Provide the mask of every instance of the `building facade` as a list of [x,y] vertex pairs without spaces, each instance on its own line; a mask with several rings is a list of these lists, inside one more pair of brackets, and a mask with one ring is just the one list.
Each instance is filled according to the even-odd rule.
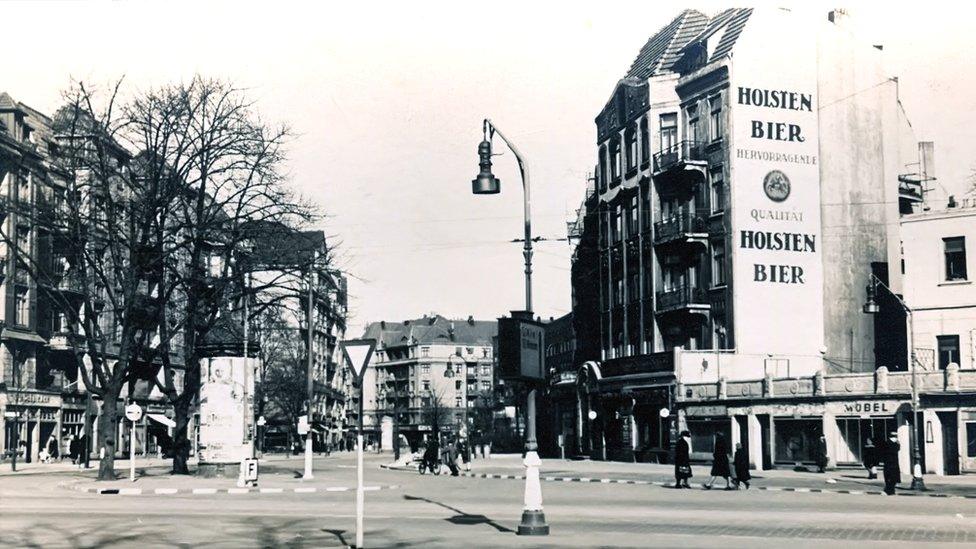
[[[363,427],[367,442],[384,451],[392,449],[397,442],[415,451],[435,430],[476,438],[482,435],[477,418],[484,416],[483,409],[493,407],[495,384],[493,339],[497,334],[497,322],[472,319],[452,320],[433,314],[422,318],[397,322],[381,321],[368,324],[362,337],[377,340],[377,347],[364,375],[363,388]],[[346,410],[352,424],[356,424],[355,408],[351,406]]]
[[[850,376],[874,376],[880,367],[894,375],[909,370],[906,316],[893,295],[884,298],[879,316],[863,315],[864,289],[875,275],[899,295],[904,293],[900,216],[921,210],[928,145],[917,143],[898,97],[898,82],[883,70],[883,48],[864,42],[850,31],[843,10],[814,21],[782,9],[731,9],[710,17],[688,9],[650,38],[596,120],[598,161],[594,181],[569,235],[579,240],[573,259],[574,312],[577,327],[598,326],[598,333],[576,333],[580,349],[599,348],[576,360],[577,432],[580,453],[599,459],[666,460],[677,430],[686,428],[693,433],[693,456],[710,458],[712,437],[720,430],[749,446],[755,466],[773,466],[776,461],[806,461],[821,432],[860,451],[866,430],[837,427],[823,407],[810,407],[801,395],[817,379]],[[722,403],[690,405],[689,386],[801,379],[794,390],[744,415]],[[869,424],[870,436],[918,422],[900,408],[887,423]],[[598,298],[587,297],[587,281],[598,281]]]

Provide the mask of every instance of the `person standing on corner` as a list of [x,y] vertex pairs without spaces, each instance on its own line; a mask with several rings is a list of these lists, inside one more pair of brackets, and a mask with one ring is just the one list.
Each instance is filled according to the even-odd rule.
[[883,447],[883,469],[885,485],[884,492],[889,495],[895,495],[896,485],[900,483],[900,474],[899,457],[900,445],[897,438],[897,432],[893,431],[889,433],[889,438],[885,443]]
[[863,464],[868,473],[868,479],[877,479],[877,474],[876,470],[877,464],[877,451],[872,440],[869,436],[865,442],[862,454],[863,456]]
[[675,477],[676,481],[675,488],[691,488],[687,480],[693,476],[690,464],[690,432],[686,430],[681,432],[675,448]]
[[751,475],[749,469],[749,463],[748,456],[741,443],[737,443],[734,458],[735,484],[737,489],[743,483],[748,490],[750,486]]
[[820,434],[816,448],[816,460],[818,469],[818,473],[824,473],[828,464],[829,460],[828,456],[827,445],[824,434]]
[[729,449],[723,432],[717,432],[715,438],[713,456],[713,463],[711,471],[711,478],[703,487],[708,490],[712,489],[716,477],[721,477],[725,479],[726,483],[725,490],[731,490],[730,479]]

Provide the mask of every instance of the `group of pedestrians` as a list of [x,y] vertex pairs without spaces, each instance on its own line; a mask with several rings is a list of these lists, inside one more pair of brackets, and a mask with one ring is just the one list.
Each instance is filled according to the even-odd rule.
[[[738,489],[742,486],[749,489],[751,477],[748,456],[741,443],[736,443],[732,466],[729,461],[729,446],[724,434],[720,432],[715,435],[710,478],[702,487],[707,490],[712,489],[717,478],[725,479],[725,490]],[[884,491],[889,495],[894,494],[896,485],[900,483],[900,470],[898,457],[900,449],[896,432],[890,432],[888,440],[875,440],[867,439],[864,449],[864,464],[870,479],[877,479],[877,466],[882,462],[885,486]],[[690,457],[691,449],[691,434],[686,430],[680,433],[675,449],[675,488],[690,488],[689,479],[693,476]],[[824,435],[820,435],[816,448],[815,458],[819,472],[824,473],[828,462],[826,441]]]
[[442,446],[436,438],[429,439],[422,458],[428,470],[436,471],[438,462],[447,466],[450,470],[452,476],[459,476],[458,460],[460,460],[465,470],[470,472],[471,452],[471,447],[466,439],[454,437],[445,437],[445,441]]
[[[715,438],[713,453],[713,462],[709,481],[703,484],[703,489],[711,490],[719,477],[725,480],[725,490],[739,489],[743,485],[747,490],[750,486],[751,476],[749,469],[748,456],[740,443],[737,443],[733,459],[734,473],[729,461],[729,446],[724,434],[718,433]],[[691,436],[689,431],[681,431],[676,447],[675,454],[675,475],[676,481],[675,488],[690,488],[689,479],[693,476],[690,459],[691,445]]]

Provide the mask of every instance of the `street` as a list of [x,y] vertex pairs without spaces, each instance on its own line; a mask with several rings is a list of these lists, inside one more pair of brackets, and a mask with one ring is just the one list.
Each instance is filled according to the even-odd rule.
[[[547,537],[517,537],[514,532],[521,516],[522,480],[419,475],[415,472],[379,469],[389,458],[369,456],[366,472],[366,485],[397,486],[366,493],[366,547],[664,547],[849,546],[853,543],[875,545],[976,544],[976,500],[962,498],[904,497],[750,490],[731,491],[677,490],[654,485],[544,482],[545,510],[552,533]],[[344,547],[355,540],[355,492],[318,490],[313,493],[284,493],[107,495],[68,490],[66,484],[86,481],[73,472],[0,477],[0,545],[7,547],[196,547]],[[316,460],[316,482],[335,486],[355,486],[355,470],[351,454]],[[267,471],[301,471],[300,459],[267,464]]]

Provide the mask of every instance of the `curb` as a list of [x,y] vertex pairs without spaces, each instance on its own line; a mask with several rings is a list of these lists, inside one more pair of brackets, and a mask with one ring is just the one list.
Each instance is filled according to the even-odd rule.
[[[540,480],[552,482],[566,482],[639,485],[651,485],[661,487],[673,486],[673,482],[652,481],[642,480],[581,477],[569,477],[545,475],[540,475]],[[836,490],[800,487],[754,486],[753,489],[761,491],[778,492],[813,493],[858,495],[881,496],[888,496],[883,491],[876,491],[837,489]],[[976,494],[970,495],[958,495],[935,492],[918,493],[905,491],[906,492],[896,492],[895,496],[912,497],[927,497],[949,499],[976,499]],[[472,478],[495,479],[525,480],[525,475],[461,472],[459,475]],[[380,464],[381,468],[392,470],[409,471],[414,469]]]
[[[101,488],[81,486],[74,484],[61,484],[61,488],[70,489],[82,493],[106,495],[202,495],[225,494],[237,495],[248,494],[276,494],[291,493],[300,494],[338,492],[356,492],[356,487],[344,486],[283,488],[235,488],[220,489],[214,488],[189,488],[185,489],[167,488],[144,489],[140,488]],[[390,485],[384,486],[372,485],[363,487],[363,491],[374,491],[399,489],[399,485]]]

